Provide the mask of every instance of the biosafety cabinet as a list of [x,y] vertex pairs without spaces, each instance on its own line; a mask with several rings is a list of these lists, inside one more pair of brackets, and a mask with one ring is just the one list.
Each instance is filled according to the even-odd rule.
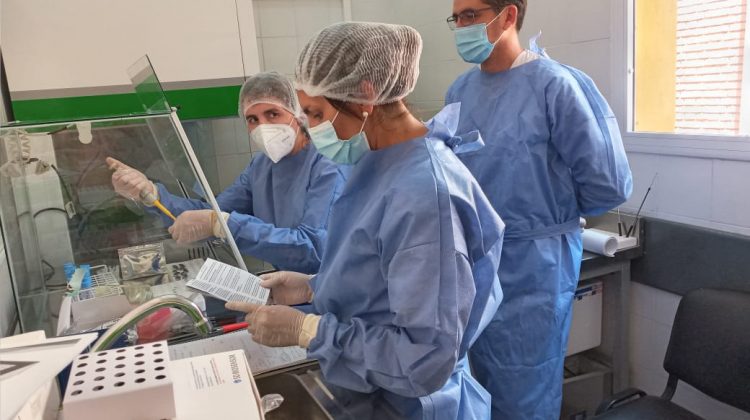
[[[112,172],[105,159],[112,157],[142,172],[153,182],[162,184],[173,195],[206,201],[214,211],[218,211],[215,200],[174,110],[170,108],[148,60],[145,56],[129,70],[136,96],[143,105],[143,112],[136,115],[38,124],[16,124],[0,128],[0,218],[15,300],[17,304],[22,331],[46,330],[47,337],[99,328],[108,321],[119,317],[130,308],[159,294],[158,286],[181,280],[194,271],[204,258],[211,258],[245,269],[245,265],[224,223],[225,239],[213,239],[186,246],[176,245],[168,231],[171,220],[161,212],[116,194],[111,183]],[[63,304],[64,296],[70,296],[71,279],[80,283],[72,308]]]

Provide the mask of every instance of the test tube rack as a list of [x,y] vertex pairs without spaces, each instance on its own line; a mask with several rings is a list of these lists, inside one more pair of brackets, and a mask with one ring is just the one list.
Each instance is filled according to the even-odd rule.
[[67,420],[90,420],[106,418],[108,420],[150,420],[175,418],[176,412],[172,381],[169,371],[170,359],[166,341],[80,355],[73,363],[63,405],[63,418]]

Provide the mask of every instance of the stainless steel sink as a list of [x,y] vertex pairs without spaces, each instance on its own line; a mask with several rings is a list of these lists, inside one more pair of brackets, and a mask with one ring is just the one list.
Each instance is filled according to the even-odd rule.
[[318,420],[331,420],[332,418],[312,396],[302,382],[299,376],[293,373],[280,373],[269,376],[255,378],[258,389],[261,396],[274,393],[284,396],[284,401],[279,407],[265,415],[266,420],[284,420],[288,419],[293,420],[303,419]]

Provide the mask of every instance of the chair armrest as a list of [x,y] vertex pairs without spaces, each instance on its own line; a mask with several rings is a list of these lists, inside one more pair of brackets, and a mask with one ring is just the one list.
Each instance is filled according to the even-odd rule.
[[596,411],[596,415],[599,415],[618,406],[628,401],[641,398],[647,395],[647,393],[637,388],[628,388],[611,396],[609,398],[602,401]]

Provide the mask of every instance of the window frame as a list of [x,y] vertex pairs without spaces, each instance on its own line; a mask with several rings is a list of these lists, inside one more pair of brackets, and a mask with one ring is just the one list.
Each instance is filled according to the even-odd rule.
[[[651,154],[750,161],[750,135],[726,136],[668,133],[634,132],[634,47],[635,25],[634,0],[611,0],[611,80],[616,81],[611,88],[611,97],[610,104],[618,120],[626,151]],[[750,88],[742,89],[741,126],[746,131],[750,126]],[[745,63],[743,73],[743,80],[750,80],[750,30],[745,30]],[[748,17],[746,25],[750,22],[750,4],[746,11]]]

